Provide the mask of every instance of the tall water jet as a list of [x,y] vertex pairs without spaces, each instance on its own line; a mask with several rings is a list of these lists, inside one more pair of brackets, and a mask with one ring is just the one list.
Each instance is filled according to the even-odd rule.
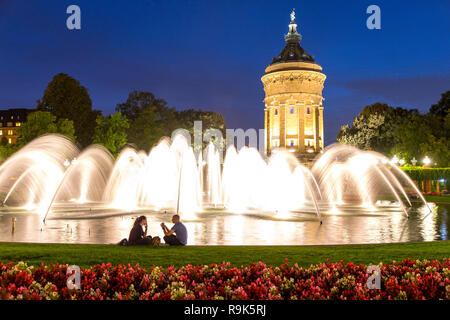
[[156,146],[152,148],[148,157],[145,161],[145,170],[143,174],[144,179],[143,190],[143,204],[152,207],[156,210],[159,210],[163,208],[174,208],[178,194],[178,190],[177,186],[179,182],[179,177],[177,167],[176,160],[171,151],[170,146],[171,141],[168,139],[162,139]]
[[59,201],[73,201],[82,204],[88,202],[98,202],[102,200],[103,195],[107,182],[112,170],[113,164],[113,158],[107,149],[99,145],[92,145],[84,150],[78,157],[78,158],[69,165],[60,181],[58,186],[54,192],[45,214],[44,219],[47,217],[53,204]]
[[68,139],[63,136],[54,134],[42,136],[32,141],[10,157],[0,168],[0,184],[2,192],[6,191],[7,195],[2,203],[22,207],[37,212],[43,217],[46,213],[48,207],[64,175],[64,161],[75,157],[79,151],[77,147]]
[[[376,210],[375,205],[375,199],[390,196],[397,201],[398,205],[407,217],[409,212],[406,208],[405,201],[410,207],[411,203],[404,189],[404,185],[400,182],[400,178],[405,178],[406,174],[394,165],[390,165],[388,159],[384,156],[378,153],[370,151],[362,151],[356,148],[349,146],[339,144],[328,147],[325,151],[316,161],[312,169],[313,174],[314,174],[326,197],[330,201],[335,201],[337,193],[341,194],[344,201],[339,201],[339,203],[360,200],[363,206],[373,211]],[[428,205],[417,188],[410,179],[406,179],[408,183],[422,199],[425,205]]]
[[220,156],[217,150],[212,142],[210,142],[207,147],[206,152],[207,183],[207,191],[206,189],[208,203],[215,207],[222,204],[222,194],[221,171]]
[[144,166],[142,159],[133,148],[125,148],[119,155],[118,159],[117,159],[108,182],[105,189],[104,196],[104,200],[109,203],[110,203],[111,207],[128,210],[133,210],[138,207],[140,190],[139,187],[142,178],[141,173]]
[[223,184],[224,204],[230,211],[238,213],[243,213],[253,209],[262,209],[266,194],[265,184],[264,179],[265,179],[267,166],[265,162],[261,157],[260,153],[255,148],[242,147],[238,153],[232,145],[228,150],[225,159],[223,173]]
[[177,205],[178,211],[182,213],[184,217],[190,219],[195,218],[195,212],[201,211],[202,193],[200,188],[200,184],[197,163],[192,147],[189,146],[185,137],[181,135],[177,135],[172,142],[171,149],[176,160],[178,176],[177,193]]

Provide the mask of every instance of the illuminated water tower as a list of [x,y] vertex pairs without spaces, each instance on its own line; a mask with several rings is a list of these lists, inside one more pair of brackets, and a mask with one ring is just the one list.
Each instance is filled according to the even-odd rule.
[[294,153],[300,158],[310,159],[324,148],[323,117],[323,101],[322,92],[326,76],[322,72],[322,67],[300,46],[301,36],[298,32],[295,20],[295,12],[292,10],[288,33],[285,37],[286,46],[277,57],[273,58],[272,63],[265,69],[265,74],[261,79],[264,85],[265,95],[265,127],[266,131],[265,144],[265,149],[268,155],[279,148],[285,148]]

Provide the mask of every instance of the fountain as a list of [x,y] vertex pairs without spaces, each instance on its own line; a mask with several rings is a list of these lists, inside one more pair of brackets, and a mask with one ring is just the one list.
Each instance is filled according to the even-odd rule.
[[242,147],[239,151],[232,146],[227,149],[223,167],[220,162],[220,155],[211,142],[203,154],[196,159],[192,148],[182,135],[177,135],[173,141],[165,137],[148,153],[128,148],[123,149],[115,161],[109,152],[101,146],[93,145],[80,152],[72,142],[63,136],[52,134],[42,136],[32,141],[9,159],[0,168],[0,184],[3,195],[2,205],[11,208],[20,208],[39,214],[43,221],[51,216],[83,212],[87,215],[94,216],[106,212],[122,214],[139,210],[178,212],[185,219],[195,219],[197,214],[205,210],[220,211],[237,214],[256,214],[269,216],[276,219],[288,219],[298,213],[313,213],[322,224],[322,215],[339,214],[346,211],[377,212],[382,208],[389,207],[407,216],[411,203],[404,188],[415,193],[428,205],[415,185],[404,172],[379,153],[359,150],[351,146],[333,145],[324,150],[310,169],[299,163],[294,154],[280,150],[265,160],[255,148]]
[[[152,234],[158,234],[161,221],[168,221],[172,213],[180,213],[190,233],[190,244],[321,244],[411,241],[447,239],[448,221],[448,207],[427,203],[411,179],[400,169],[379,153],[359,150],[353,147],[336,144],[328,147],[315,160],[311,168],[301,164],[292,153],[280,150],[266,159],[254,148],[244,147],[238,150],[232,146],[227,149],[223,159],[212,142],[197,156],[184,136],[178,134],[172,139],[164,138],[148,152],[125,147],[116,159],[102,146],[93,145],[81,151],[68,139],[59,135],[51,134],[42,136],[29,143],[0,166],[0,241],[111,243],[127,236],[135,216],[143,214],[147,216]],[[409,194],[417,194],[423,204],[411,203]]]

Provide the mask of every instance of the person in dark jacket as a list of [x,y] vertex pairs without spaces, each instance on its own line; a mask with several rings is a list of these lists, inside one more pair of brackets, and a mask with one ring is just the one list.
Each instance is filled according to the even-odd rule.
[[148,229],[147,220],[145,216],[139,216],[135,221],[132,229],[131,229],[127,243],[127,245],[159,245],[160,240],[158,236],[153,238],[149,235],[147,235]]

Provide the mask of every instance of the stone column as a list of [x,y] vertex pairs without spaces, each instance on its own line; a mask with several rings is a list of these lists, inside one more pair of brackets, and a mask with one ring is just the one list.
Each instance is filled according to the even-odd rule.
[[298,138],[298,146],[299,152],[304,153],[305,151],[305,114],[306,110],[305,106],[299,103],[297,103],[298,109],[298,116],[299,122],[298,127],[299,131]]
[[320,140],[320,146],[323,151],[324,148],[324,135],[323,118],[323,105],[320,105],[319,108],[319,126]]
[[280,141],[280,147],[286,147],[286,104],[284,103],[279,105],[279,109],[280,125],[280,135],[279,133]]
[[311,107],[313,114],[312,113],[313,124],[313,128],[314,142],[313,146],[314,146],[316,152],[318,152],[319,148],[319,141],[318,137],[319,133],[318,120],[318,113],[317,106],[313,104],[312,103]]

